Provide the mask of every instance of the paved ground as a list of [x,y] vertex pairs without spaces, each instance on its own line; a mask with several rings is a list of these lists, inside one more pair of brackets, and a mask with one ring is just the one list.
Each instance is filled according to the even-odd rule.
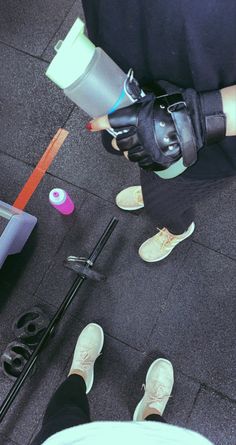
[[[0,273],[0,352],[14,339],[11,327],[16,315],[37,303],[48,307],[50,314],[55,311],[74,279],[74,274],[63,267],[63,261],[67,255],[85,255],[89,253],[112,216],[119,217],[119,223],[96,267],[107,274],[107,281],[99,284],[87,282],[70,308],[60,328],[41,358],[36,372],[25,385],[0,428],[1,443],[5,445],[27,445],[39,427],[43,412],[51,394],[66,375],[77,336],[86,323],[96,321],[102,325],[106,334],[104,355],[97,366],[95,386],[89,397],[93,419],[130,419],[135,406],[142,394],[141,388],[147,368],[154,358],[163,356],[172,360],[175,370],[176,381],[173,395],[166,410],[166,419],[172,423],[186,426],[203,433],[218,445],[236,445],[235,421],[236,415],[235,352],[236,227],[235,216],[236,181],[218,196],[198,206],[196,220],[197,229],[193,237],[180,245],[169,258],[159,264],[144,264],[137,255],[138,246],[154,231],[144,212],[134,215],[119,211],[114,205],[114,197],[122,187],[139,183],[139,171],[125,160],[115,158],[104,152],[98,136],[89,135],[84,127],[88,117],[70,103],[56,87],[46,79],[44,73],[53,55],[53,45],[67,32],[77,15],[82,15],[80,2],[72,0],[46,0],[39,2],[9,0],[0,4],[0,106],[1,128],[0,155],[0,200],[12,203],[59,126],[69,129],[69,137],[26,209],[38,218],[38,225],[21,255],[8,259]],[[62,217],[48,203],[47,197],[50,190],[58,186],[67,189],[76,203],[76,211],[72,217]],[[13,382],[0,373],[0,401],[4,399]]]

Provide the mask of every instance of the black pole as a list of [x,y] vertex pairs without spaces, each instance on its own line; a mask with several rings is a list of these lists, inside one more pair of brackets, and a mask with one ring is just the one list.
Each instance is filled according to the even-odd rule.
[[[78,276],[68,292],[65,298],[54,316],[48,326],[46,330],[39,343],[33,352],[22,371],[3,402],[0,408],[0,422],[2,421],[11,405],[32,369],[36,362],[45,344],[61,319],[69,306],[73,300],[77,292],[86,278],[85,276]],[[89,257],[87,263],[85,267],[89,268],[92,267],[107,242],[118,222],[117,218],[113,217]]]

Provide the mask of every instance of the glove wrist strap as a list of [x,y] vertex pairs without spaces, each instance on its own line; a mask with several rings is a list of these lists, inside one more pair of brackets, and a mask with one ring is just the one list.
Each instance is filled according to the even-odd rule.
[[189,167],[195,163],[197,159],[197,148],[192,124],[187,108],[186,104],[181,94],[179,94],[179,101],[173,104],[168,107],[168,112],[171,113],[172,117],[176,130],[181,149],[182,154],[183,158],[183,163],[185,167]]
[[205,124],[205,142],[204,140],[205,145],[213,144],[219,141],[225,137],[226,131],[226,117],[223,111],[223,106],[221,94],[219,90],[215,90],[217,91],[212,91],[199,94],[200,101]]

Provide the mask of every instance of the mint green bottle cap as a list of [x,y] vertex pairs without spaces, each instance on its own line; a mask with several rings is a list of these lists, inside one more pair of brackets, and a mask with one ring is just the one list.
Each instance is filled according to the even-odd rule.
[[84,23],[78,18],[63,41],[59,41],[55,47],[57,53],[50,64],[45,74],[56,84],[61,88],[64,89],[68,87],[82,75],[93,57],[95,50],[95,46],[84,34]]

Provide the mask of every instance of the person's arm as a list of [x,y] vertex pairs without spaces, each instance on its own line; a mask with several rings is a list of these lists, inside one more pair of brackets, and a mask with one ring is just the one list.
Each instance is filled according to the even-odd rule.
[[232,85],[234,86],[227,87],[220,90],[221,92],[223,107],[224,114],[226,115],[226,136],[236,136],[236,85]]
[[[226,116],[226,136],[236,136],[236,85],[232,85],[234,86],[227,87],[220,90],[222,98],[223,108],[224,113]],[[107,116],[103,116],[100,118],[94,119],[91,124],[91,127],[87,127],[93,131],[98,131],[102,129],[106,129],[110,127],[109,122]]]

